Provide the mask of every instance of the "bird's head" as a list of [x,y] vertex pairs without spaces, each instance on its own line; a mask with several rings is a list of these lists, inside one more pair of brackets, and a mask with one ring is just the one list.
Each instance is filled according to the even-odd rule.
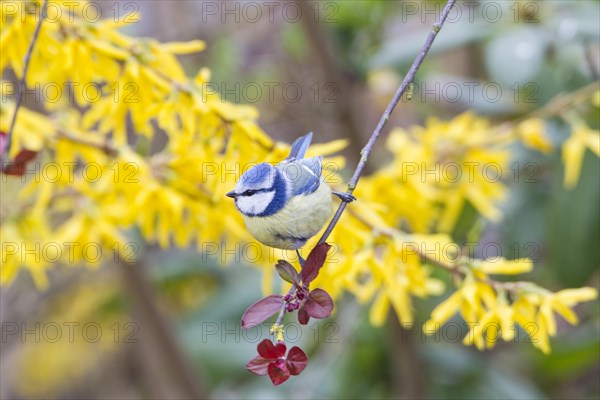
[[281,172],[273,166],[267,163],[261,163],[246,171],[241,177],[237,183],[233,191],[226,193],[227,196],[235,199],[235,203],[239,211],[245,215],[250,216],[267,216],[275,213],[285,206],[287,199],[286,188],[286,184]]

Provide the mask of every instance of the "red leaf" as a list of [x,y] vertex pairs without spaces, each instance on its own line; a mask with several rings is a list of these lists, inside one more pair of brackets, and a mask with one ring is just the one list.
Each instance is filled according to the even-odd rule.
[[271,295],[251,305],[245,312],[242,317],[242,328],[247,329],[251,328],[261,323],[273,315],[281,309],[283,296],[279,295]]
[[268,364],[274,361],[257,356],[247,363],[246,369],[253,373],[257,375],[261,375],[262,376],[267,375],[268,371]]
[[330,295],[326,291],[317,288],[311,291],[304,305],[304,308],[310,317],[316,318],[320,319],[329,317],[334,307],[334,303]]
[[308,363],[308,359],[306,355],[303,350],[298,347],[293,347],[289,352],[287,358],[286,364],[289,371],[291,375],[298,375],[304,370]]
[[37,152],[32,151],[28,150],[23,150],[19,152],[13,161],[2,165],[2,172],[6,175],[18,176],[22,176],[26,171],[27,163],[33,159],[37,156]]
[[[9,162],[2,162],[2,173],[7,174],[5,175],[21,176],[25,173],[26,169],[26,164],[37,156],[37,152],[25,149],[22,149],[17,155],[13,161]],[[4,131],[0,131],[0,155],[3,156],[5,152],[8,141],[6,133]]]
[[285,260],[278,260],[278,265],[277,263],[275,267],[280,277],[286,281],[293,284],[298,285],[300,279],[299,275],[293,265]]
[[257,350],[260,356],[261,356],[272,361],[284,356],[286,352],[286,347],[284,343],[280,342],[274,345],[272,341],[268,339],[263,339],[265,340],[261,341],[257,347]]
[[25,168],[26,164],[22,163],[10,163],[3,167],[2,171],[5,175],[16,176],[20,176],[24,175],[25,171]]
[[298,312],[298,320],[300,324],[305,325],[309,322],[310,318],[309,314],[307,312],[304,307],[301,307]]
[[14,160],[15,163],[22,163],[24,164],[33,159],[37,156],[37,152],[25,149],[20,151],[17,155]]
[[269,364],[268,369],[268,374],[274,386],[278,386],[288,380],[290,376],[290,372],[288,371],[284,360],[280,360],[277,362],[273,362]]
[[328,252],[331,247],[328,243],[321,243],[314,247],[306,259],[303,267],[301,273],[302,282],[307,286],[317,277],[320,269],[324,264]]

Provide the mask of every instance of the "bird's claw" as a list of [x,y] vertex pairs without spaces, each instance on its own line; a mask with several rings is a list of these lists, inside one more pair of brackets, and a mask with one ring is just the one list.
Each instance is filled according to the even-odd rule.
[[356,197],[349,193],[345,192],[339,192],[333,191],[335,192],[331,192],[342,200],[342,201],[346,203],[350,203],[356,200]]

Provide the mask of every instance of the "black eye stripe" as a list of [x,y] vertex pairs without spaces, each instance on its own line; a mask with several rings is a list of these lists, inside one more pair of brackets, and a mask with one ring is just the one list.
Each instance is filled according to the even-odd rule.
[[265,188],[266,189],[249,190],[245,190],[247,191],[241,193],[240,196],[251,196],[257,193],[262,193],[267,192],[272,190],[273,189],[269,189]]

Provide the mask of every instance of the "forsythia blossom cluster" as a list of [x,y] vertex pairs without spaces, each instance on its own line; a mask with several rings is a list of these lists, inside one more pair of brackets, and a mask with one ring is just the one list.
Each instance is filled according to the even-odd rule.
[[[571,289],[554,294],[529,282],[502,283],[491,280],[488,275],[513,275],[530,271],[533,266],[529,259],[508,260],[501,258],[478,260],[467,254],[447,234],[453,230],[467,203],[481,215],[494,222],[502,218],[497,204],[506,196],[507,188],[500,173],[509,171],[510,149],[520,139],[527,146],[547,154],[553,147],[545,132],[543,121],[537,118],[528,119],[509,127],[493,128],[487,120],[466,112],[447,122],[432,119],[423,127],[414,127],[407,131],[398,129],[392,132],[386,145],[394,156],[391,162],[374,174],[361,180],[355,193],[360,200],[360,207],[351,207],[333,232],[332,239],[339,247],[335,262],[324,267],[316,282],[336,298],[342,291],[351,291],[361,303],[371,301],[370,321],[379,326],[386,320],[389,309],[393,307],[401,322],[408,324],[413,322],[411,298],[438,295],[444,292],[444,282],[431,275],[433,266],[444,268],[456,278],[457,291],[436,309],[426,327],[426,332],[434,332],[458,310],[470,329],[463,343],[474,344],[480,349],[491,347],[500,336],[491,334],[496,317],[502,315],[502,337],[508,340],[516,322],[532,337],[531,343],[545,352],[549,351],[548,337],[556,334],[553,313],[539,306],[552,300],[553,310],[573,324],[578,321],[569,307],[596,298],[596,290],[591,288]],[[591,144],[591,136],[599,133],[590,131],[586,140],[576,145]],[[405,227],[413,234],[406,234],[396,227]]]
[[571,324],[576,324],[578,320],[571,308],[578,303],[595,299],[597,294],[593,288],[568,289],[553,293],[530,282],[502,283],[491,281],[488,275],[510,275],[529,272],[532,268],[532,263],[528,259],[508,260],[499,258],[491,260],[473,263],[469,269],[465,269],[465,276],[458,289],[434,309],[430,320],[426,322],[424,329],[429,335],[436,331],[458,311],[470,329],[463,341],[466,345],[473,344],[480,350],[493,347],[499,338],[510,342],[515,336],[517,325],[530,335],[532,345],[546,353],[550,351],[548,337],[556,334],[555,312]]
[[[62,88],[73,87],[75,104],[83,111],[76,111],[66,95],[52,103],[43,95],[40,102],[50,115],[46,115],[21,107],[13,134],[9,156],[13,161],[24,149],[37,153],[37,158],[25,166],[23,178],[3,179],[3,196],[19,195],[19,202],[3,202],[1,233],[4,241],[17,244],[8,248],[0,275],[0,282],[10,283],[22,267],[28,269],[40,287],[46,286],[46,270],[57,261],[95,265],[108,258],[87,256],[85,252],[87,243],[101,246],[111,262],[114,254],[122,255],[128,243],[126,230],[137,226],[144,239],[165,248],[170,246],[185,247],[195,242],[200,249],[203,243],[219,243],[226,235],[230,242],[249,242],[250,238],[232,204],[221,195],[251,163],[283,159],[290,147],[274,141],[255,124],[258,114],[254,108],[225,102],[214,93],[205,93],[202,85],[210,76],[208,69],[201,69],[194,78],[187,78],[175,55],[203,50],[204,42],[160,43],[153,40],[133,38],[118,31],[124,21],[103,20],[92,25],[78,15],[70,16],[71,3],[62,10],[65,17],[42,26],[27,78],[29,87],[53,85]],[[1,33],[2,69],[10,66],[19,78],[24,56],[39,14],[0,15],[3,21]],[[78,243],[75,248],[42,257],[23,255],[23,249],[46,249],[52,243]],[[8,102],[3,105],[0,117],[0,132],[7,133],[15,104]],[[313,146],[312,151],[328,155],[344,147],[344,140]],[[100,99],[76,95],[78,88],[90,84],[100,89]],[[167,144],[155,151],[154,123],[168,136]],[[14,86],[2,81],[3,96],[7,98]],[[126,126],[132,121],[135,138],[127,138]],[[76,12],[85,6],[85,2],[77,2]],[[270,253],[264,249],[260,253],[264,260]],[[344,160],[333,158],[339,165]]]

